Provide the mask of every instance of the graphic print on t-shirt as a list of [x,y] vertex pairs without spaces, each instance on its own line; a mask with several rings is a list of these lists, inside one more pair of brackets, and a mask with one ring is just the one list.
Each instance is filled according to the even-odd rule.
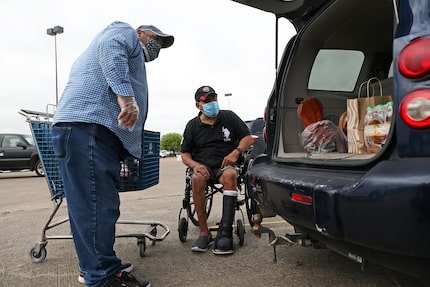
[[230,132],[227,127],[226,129],[223,125],[222,127],[224,142],[230,142],[231,140],[230,136]]

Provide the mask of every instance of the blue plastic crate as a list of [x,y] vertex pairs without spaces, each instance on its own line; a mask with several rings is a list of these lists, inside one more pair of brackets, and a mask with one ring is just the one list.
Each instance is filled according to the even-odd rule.
[[[128,158],[123,162],[121,162],[120,185],[120,191],[133,191],[146,189],[159,183],[159,162],[160,132],[151,131],[144,130],[144,152],[143,159]],[[52,198],[65,198],[64,187],[59,167],[58,159],[54,153],[52,143],[52,122],[46,121],[30,121],[30,125],[43,166],[45,170],[45,174]]]
[[130,191],[146,189],[159,183],[159,165],[160,137],[160,133],[158,132],[144,130],[144,138],[143,159],[137,160],[139,159],[129,158],[121,163],[121,174],[120,172],[121,180],[120,191]]

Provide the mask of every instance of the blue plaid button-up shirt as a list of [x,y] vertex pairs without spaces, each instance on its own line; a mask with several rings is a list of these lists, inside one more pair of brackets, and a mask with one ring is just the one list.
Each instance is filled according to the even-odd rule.
[[[98,34],[89,46],[78,58],[72,66],[68,82],[59,101],[54,118],[54,123],[65,122],[74,122],[95,123],[105,126],[117,135],[127,150],[134,156],[140,158],[142,157],[142,141],[144,125],[147,116],[148,96],[148,90],[144,57],[141,45],[136,30],[128,24],[121,22],[114,22]],[[119,126],[117,119],[120,109],[117,100],[117,95],[126,96],[134,96],[138,104],[140,111],[138,120],[132,132]]]

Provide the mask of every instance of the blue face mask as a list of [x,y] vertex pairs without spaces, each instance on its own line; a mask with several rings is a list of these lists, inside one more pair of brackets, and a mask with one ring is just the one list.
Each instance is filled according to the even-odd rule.
[[210,102],[203,105],[203,112],[206,116],[211,117],[215,117],[218,115],[219,111],[219,107],[218,102],[214,101],[212,102]]

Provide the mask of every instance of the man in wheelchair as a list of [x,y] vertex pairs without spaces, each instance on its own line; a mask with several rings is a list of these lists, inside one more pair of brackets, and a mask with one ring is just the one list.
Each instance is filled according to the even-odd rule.
[[211,86],[201,86],[195,93],[196,106],[199,111],[198,115],[187,123],[183,136],[181,146],[182,160],[185,165],[191,169],[190,174],[192,178],[192,193],[199,224],[200,234],[190,250],[198,252],[206,252],[213,241],[207,225],[205,203],[205,189],[209,180],[220,183],[224,186],[222,217],[216,238],[213,253],[218,254],[233,254],[233,224],[237,194],[237,184],[238,170],[236,165],[238,161],[252,144],[252,137],[246,124],[233,112],[229,110],[219,110],[216,93]]

